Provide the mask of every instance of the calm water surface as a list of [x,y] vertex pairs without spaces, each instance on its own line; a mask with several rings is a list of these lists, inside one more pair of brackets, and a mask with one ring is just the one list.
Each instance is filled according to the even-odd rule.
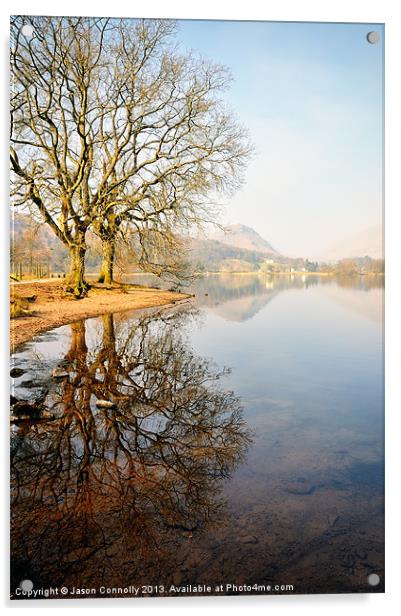
[[[12,500],[12,590],[26,577],[39,586],[86,587],[175,584],[292,584],[295,592],[352,592],[383,591],[383,583],[369,588],[366,576],[376,572],[384,580],[383,499],[383,278],[266,277],[254,275],[211,275],[195,283],[195,302],[165,312],[123,313],[83,321],[45,333],[14,356],[13,365],[24,371],[14,382],[14,395],[20,400],[38,400],[48,417],[13,424],[11,450]],[[99,407],[99,400],[115,403],[115,408]],[[56,367],[64,376],[50,376]]]

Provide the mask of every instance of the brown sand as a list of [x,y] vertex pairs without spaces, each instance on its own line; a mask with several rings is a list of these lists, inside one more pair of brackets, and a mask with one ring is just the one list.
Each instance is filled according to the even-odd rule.
[[191,295],[133,285],[124,285],[125,291],[120,285],[109,289],[99,284],[94,284],[85,298],[77,300],[66,294],[63,282],[55,281],[24,282],[11,284],[11,297],[30,298],[28,305],[30,314],[11,319],[10,328],[10,340],[11,352],[15,351],[17,347],[30,340],[36,335],[47,330],[85,318],[92,317],[107,313],[169,305],[188,299]]

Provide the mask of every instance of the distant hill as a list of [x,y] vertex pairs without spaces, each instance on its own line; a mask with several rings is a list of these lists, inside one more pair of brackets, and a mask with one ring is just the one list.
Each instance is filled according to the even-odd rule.
[[259,270],[261,264],[266,257],[263,253],[256,251],[248,250],[225,244],[216,240],[202,239],[191,239],[189,250],[189,258],[198,271],[206,270],[211,271],[224,271],[228,272],[255,271]]
[[215,240],[226,245],[249,251],[255,251],[262,254],[274,256],[280,255],[275,249],[252,228],[241,224],[228,225],[224,230],[220,230],[211,235],[211,239]]
[[384,257],[383,250],[383,246],[382,229],[381,225],[377,225],[365,229],[360,232],[356,233],[333,245],[329,248],[324,256],[325,258],[333,261],[346,258],[352,258],[369,256],[373,259],[380,259]]

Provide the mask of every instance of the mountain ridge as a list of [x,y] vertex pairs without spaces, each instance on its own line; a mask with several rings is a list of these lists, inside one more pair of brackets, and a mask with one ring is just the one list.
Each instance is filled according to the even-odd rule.
[[379,259],[383,258],[383,233],[381,225],[373,225],[354,233],[331,245],[326,252],[325,258],[331,260],[347,259],[367,256],[374,259]]
[[252,227],[251,227],[239,223],[225,226],[224,229],[217,231],[210,236],[211,239],[236,248],[247,250],[273,256],[278,256],[280,253]]

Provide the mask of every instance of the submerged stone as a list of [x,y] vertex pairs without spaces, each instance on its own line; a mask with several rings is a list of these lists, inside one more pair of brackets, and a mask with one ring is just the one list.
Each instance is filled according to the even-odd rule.
[[258,543],[258,540],[256,536],[252,535],[247,535],[241,538],[241,542],[247,544],[254,544]]
[[17,378],[25,374],[25,370],[22,369],[17,367],[15,367],[10,370],[10,376],[13,378]]
[[42,411],[40,414],[40,418],[44,419],[51,420],[55,419],[55,415],[51,413],[48,411]]
[[31,418],[27,415],[19,415],[21,416],[10,415],[10,423],[15,423],[26,420],[28,420]]
[[96,406],[99,408],[115,408],[116,406],[116,404],[114,402],[100,399],[96,401]]
[[52,370],[52,377],[55,378],[65,378],[69,376],[69,374],[65,369],[58,367],[57,367]]
[[22,400],[17,402],[13,406],[13,414],[19,417],[25,416],[32,417],[37,417],[40,413],[40,409],[36,406],[27,401]]
[[285,491],[290,494],[299,495],[308,495],[312,494],[316,490],[316,486],[312,483],[301,477],[296,479],[295,481],[289,481],[284,487]]

